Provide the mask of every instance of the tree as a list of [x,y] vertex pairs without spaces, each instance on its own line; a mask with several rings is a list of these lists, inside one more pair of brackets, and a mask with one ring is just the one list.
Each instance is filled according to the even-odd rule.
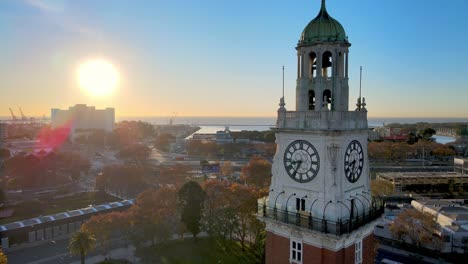
[[399,214],[390,227],[390,230],[393,236],[399,240],[403,240],[408,242],[417,247],[421,247],[423,245],[430,245],[434,248],[438,248],[441,243],[441,238],[434,234],[437,234],[439,229],[439,225],[434,221],[433,217],[429,213],[425,213],[418,211],[414,209],[407,209]]
[[135,204],[131,207],[130,212],[134,230],[132,235],[134,240],[137,245],[145,242],[149,240],[154,245],[158,242],[166,241],[175,231],[178,221],[177,212],[176,191],[172,188],[163,187],[157,190],[148,190],[142,193],[138,196]]
[[250,237],[250,242],[258,246],[261,241],[261,234],[264,230],[264,224],[255,217],[257,199],[266,193],[254,187],[236,184],[231,184],[226,182],[214,180],[205,182],[204,186],[207,196],[205,201],[204,220],[205,228],[211,237],[224,241],[228,238],[235,238],[239,239],[242,249],[246,250],[247,238]]
[[154,144],[157,149],[164,151],[169,151],[170,144],[176,141],[176,137],[174,135],[167,133],[161,133],[156,137],[155,142]]
[[421,136],[423,140],[428,141],[433,141],[432,136],[437,133],[436,132],[434,129],[430,128],[426,128],[422,130],[419,133]]
[[88,252],[92,251],[95,247],[95,242],[96,240],[93,234],[89,231],[84,229],[80,229],[80,230],[76,232],[71,236],[68,247],[71,254],[74,255],[79,255],[81,259],[81,264],[85,264],[85,257]]
[[266,187],[270,185],[271,177],[271,163],[265,159],[259,156],[255,156],[250,159],[249,163],[242,168],[242,179],[248,184],[256,186],[260,188]]
[[181,220],[186,226],[188,230],[192,233],[194,238],[196,238],[196,236],[200,231],[200,225],[202,214],[204,202],[206,194],[198,183],[194,181],[190,181],[185,183],[178,192],[178,204],[181,211]]
[[0,248],[0,264],[7,264],[8,260],[7,262],[7,257]]
[[394,191],[393,185],[389,182],[382,180],[377,179],[371,181],[371,191],[373,196],[382,197],[393,193]]
[[93,216],[87,221],[83,224],[82,229],[88,231],[92,233],[102,250],[104,255],[107,255],[109,238],[110,238],[112,231],[112,219],[109,214],[99,214]]
[[264,137],[264,141],[270,143],[274,143],[276,139],[276,136],[274,132],[270,131],[266,132],[265,131]]
[[231,176],[233,169],[232,171],[232,166],[230,161],[225,161],[222,166],[221,169],[221,173],[222,175],[228,177],[226,176]]
[[130,145],[123,148],[122,148],[118,154],[119,157],[126,160],[131,161],[135,164],[140,165],[147,161],[151,152],[151,151],[147,146],[140,144],[133,144],[135,145]]

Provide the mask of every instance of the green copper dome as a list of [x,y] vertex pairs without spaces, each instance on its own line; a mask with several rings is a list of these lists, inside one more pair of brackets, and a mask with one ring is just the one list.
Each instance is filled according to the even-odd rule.
[[303,32],[299,41],[299,45],[309,45],[321,42],[341,42],[348,43],[347,37],[344,29],[342,25],[336,20],[331,17],[327,12],[325,4],[325,0],[322,0],[322,4],[321,9],[317,17],[312,20],[306,27]]

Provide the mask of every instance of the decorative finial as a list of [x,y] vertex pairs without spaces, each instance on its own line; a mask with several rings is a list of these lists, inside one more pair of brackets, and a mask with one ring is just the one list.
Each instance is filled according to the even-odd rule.
[[322,10],[326,10],[326,1],[324,0],[322,0],[321,8]]
[[357,104],[356,105],[357,107],[355,111],[360,111],[362,106],[361,100],[360,96],[357,100]]
[[362,101],[362,111],[363,111],[367,112],[365,98],[363,98]]

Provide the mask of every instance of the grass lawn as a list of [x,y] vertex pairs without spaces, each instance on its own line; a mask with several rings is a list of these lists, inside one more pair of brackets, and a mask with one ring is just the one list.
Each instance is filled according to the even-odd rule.
[[234,241],[227,241],[223,243],[220,243],[208,238],[197,238],[196,240],[190,239],[170,241],[164,244],[144,248],[137,251],[137,256],[141,258],[142,263],[161,264],[183,264],[187,263],[194,264],[237,264],[242,263],[248,264],[261,263],[256,261],[254,255],[248,251],[244,252],[241,249],[240,244]]
[[41,200],[35,203],[22,206],[21,204],[10,208],[14,209],[15,211],[12,217],[0,219],[0,224],[4,224],[27,219],[36,217],[42,215],[44,216],[73,210],[88,207],[88,205],[97,205],[117,201],[121,200],[120,199],[104,193],[99,194],[96,192],[89,192],[85,193],[81,193],[74,195],[55,199],[51,198]]

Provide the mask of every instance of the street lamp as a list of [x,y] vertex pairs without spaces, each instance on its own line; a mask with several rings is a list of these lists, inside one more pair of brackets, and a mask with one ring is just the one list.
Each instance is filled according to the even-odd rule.
[[349,196],[356,199],[361,203],[363,210],[363,217],[365,217],[365,205],[362,201],[362,200],[355,196]]
[[277,210],[276,203],[277,205],[277,200],[280,195],[285,193],[284,189],[283,191],[279,193],[275,199],[274,210],[275,219],[277,214]]
[[326,205],[324,208],[322,216],[322,221],[324,225],[324,232],[327,233],[327,221],[325,219],[325,213],[327,208],[330,203],[332,203],[331,199]]
[[296,196],[296,193],[294,193],[288,197],[287,200],[285,207],[286,207],[285,210],[285,219],[287,223],[288,221],[288,204],[289,200],[292,196]]
[[[349,214],[349,217],[348,230],[349,228],[348,233],[351,232],[351,226],[352,222],[351,209],[344,203],[340,201],[337,201],[337,203],[339,203],[343,205],[348,210]],[[340,227],[341,229],[341,226]]]

